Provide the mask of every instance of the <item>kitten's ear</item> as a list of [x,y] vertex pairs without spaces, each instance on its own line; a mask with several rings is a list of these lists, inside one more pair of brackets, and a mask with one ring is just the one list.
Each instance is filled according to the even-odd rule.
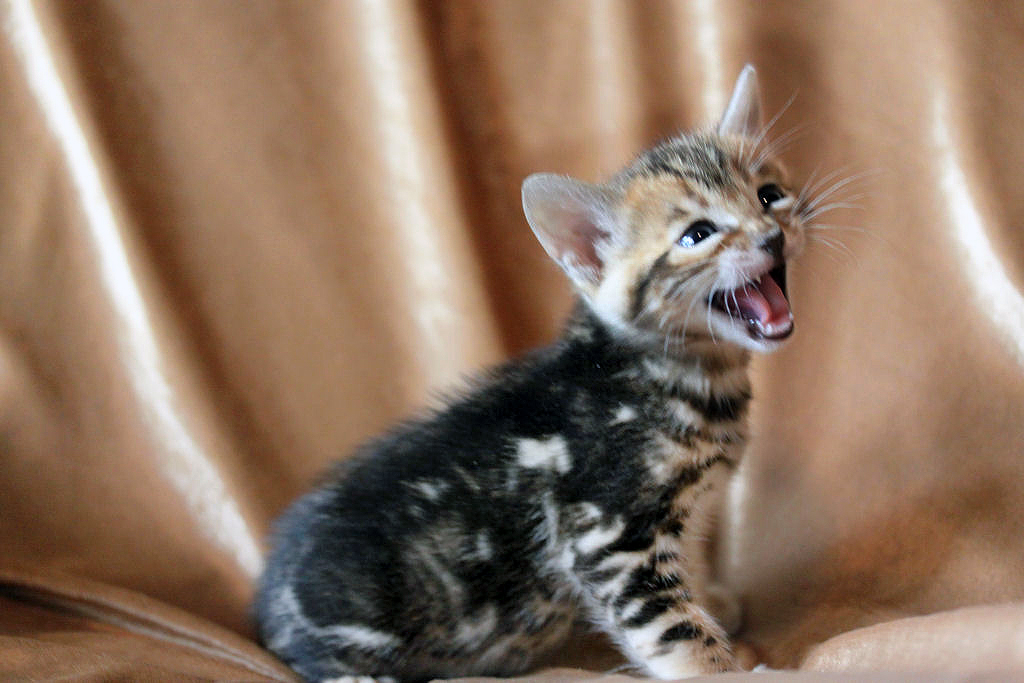
[[759,86],[756,71],[752,65],[747,64],[741,72],[737,80],[729,103],[718,125],[718,135],[728,136],[732,135],[752,138],[757,136],[763,126],[763,119]]
[[559,264],[577,285],[586,289],[597,285],[603,272],[605,247],[614,240],[617,232],[613,193],[604,187],[587,183],[565,176],[543,173],[530,175],[522,184],[522,198],[525,215],[534,233],[550,257]]

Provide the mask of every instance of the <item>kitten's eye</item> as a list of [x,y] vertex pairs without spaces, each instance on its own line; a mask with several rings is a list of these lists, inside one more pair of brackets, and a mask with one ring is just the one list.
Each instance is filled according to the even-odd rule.
[[760,187],[757,192],[759,200],[766,211],[770,209],[771,205],[785,197],[785,193],[777,184],[769,183]]
[[712,235],[717,231],[716,227],[709,221],[705,220],[698,220],[689,226],[680,238],[677,243],[684,248],[690,248]]

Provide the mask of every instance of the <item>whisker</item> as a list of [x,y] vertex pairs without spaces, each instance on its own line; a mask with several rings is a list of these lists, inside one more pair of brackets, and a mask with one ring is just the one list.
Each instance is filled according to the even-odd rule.
[[808,195],[815,177],[821,168],[820,163],[812,172],[798,192],[790,211],[791,217],[795,215],[798,209],[802,206]]
[[713,289],[708,295],[706,307],[706,323],[708,331],[710,332],[713,343],[717,344],[717,340],[715,336],[715,333],[711,325],[711,313],[712,309],[711,306],[714,293]]
[[807,131],[808,125],[800,125],[792,128],[788,131],[766,144],[757,157],[748,167],[755,171],[768,159],[778,155],[792,144],[804,136]]
[[816,242],[820,243],[829,248],[836,253],[844,256],[853,262],[857,262],[857,258],[853,251],[840,241],[835,239],[831,239],[820,235],[813,235],[809,238]]
[[795,202],[791,212],[796,213],[805,209],[806,206],[828,195],[820,192],[821,188],[827,183],[832,182],[847,172],[850,166],[843,166],[813,181],[813,175],[816,175],[818,168],[812,176],[805,184],[798,196],[798,201]]
[[848,185],[857,179],[854,177],[848,177],[837,182],[811,199],[803,208],[803,213],[812,210],[830,198]]
[[[846,195],[841,197],[837,197],[837,201],[841,201],[851,203],[856,202],[863,199],[868,196],[867,193],[862,192],[858,192],[858,193]],[[854,205],[853,208],[862,208],[858,205]]]
[[801,220],[808,222],[812,221],[817,217],[828,212],[840,209],[861,210],[862,206],[844,200],[826,204],[805,212],[800,215]]
[[[690,305],[684,318],[682,327],[684,334],[689,325],[690,317],[696,304],[703,299],[701,298],[703,297],[693,296]],[[695,289],[697,285],[702,284],[702,281],[694,281]]]
[[835,181],[831,186],[824,190],[819,192],[815,191],[816,195],[803,208],[804,212],[811,210],[829,198],[843,188],[853,183],[875,174],[877,172],[865,171]]
[[[679,331],[684,337],[689,327],[689,322],[696,304],[703,300],[703,295],[697,295],[697,293],[704,290],[714,278],[713,272],[705,267],[701,267],[692,275],[673,284],[664,297],[667,311],[665,318],[669,317],[672,311],[676,310],[678,305],[689,298],[690,302],[683,320],[681,324],[670,328]],[[664,321],[661,326],[664,330]],[[665,348],[667,354],[667,343]]]
[[680,276],[680,280],[672,285],[672,286],[664,296],[665,299],[670,301],[678,297],[681,293],[685,292],[687,288],[694,287],[699,278],[703,276],[706,269],[705,267],[699,267],[692,273],[684,273]]
[[705,326],[710,334],[711,303],[717,288],[718,276],[709,270],[699,283],[699,290],[707,290],[707,300],[705,301],[703,296],[694,296],[691,304],[690,311],[688,311],[686,322],[687,332],[688,334],[690,314],[694,305],[699,302],[705,306],[706,312]]
[[[806,194],[813,195],[825,184],[843,175],[851,166],[845,165],[822,176],[812,183],[810,177],[805,185]],[[815,173],[820,169],[820,164]]]
[[[731,311],[727,306],[726,313],[732,320],[733,316],[733,311],[739,312],[739,306],[736,294],[736,290],[735,289],[730,292],[733,302],[733,306]],[[744,286],[744,291],[746,291],[746,286]]]
[[838,224],[830,224],[815,222],[807,225],[804,227],[808,230],[814,231],[818,230],[829,231],[849,231],[867,234],[874,234],[871,230],[858,226],[854,226]]
[[[759,132],[757,136],[752,141],[750,151],[752,153],[756,151],[767,134],[776,123],[788,109],[795,100],[798,92],[794,92],[783,106]],[[751,168],[749,161],[746,157],[741,157],[745,166]]]
[[875,231],[859,226],[854,226],[842,224],[815,223],[806,226],[809,237],[820,237],[822,232],[832,233],[839,232],[846,232],[857,233],[878,241],[890,249],[895,249],[895,245],[889,239]]

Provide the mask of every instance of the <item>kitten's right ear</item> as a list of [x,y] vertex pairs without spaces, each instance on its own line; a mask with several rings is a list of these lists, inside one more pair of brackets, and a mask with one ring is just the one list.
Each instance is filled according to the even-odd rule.
[[530,175],[522,184],[522,198],[525,215],[534,233],[550,257],[561,266],[577,286],[587,290],[597,285],[602,275],[606,248],[616,236],[615,204],[613,194],[604,187],[583,182],[569,177],[546,173]]
[[750,138],[756,137],[763,126],[763,118],[758,80],[755,68],[748,63],[743,69],[737,79],[732,95],[718,126],[718,134],[723,136],[732,135]]

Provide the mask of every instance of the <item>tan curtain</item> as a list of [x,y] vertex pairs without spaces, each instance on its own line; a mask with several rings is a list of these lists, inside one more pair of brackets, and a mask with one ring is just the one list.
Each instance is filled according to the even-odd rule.
[[[798,333],[784,351],[756,362],[754,441],[722,523],[720,570],[745,598],[745,639],[772,666],[900,668],[1020,667],[1024,586],[1024,11],[1019,3],[808,0],[801,2],[419,2],[151,2],[7,0],[0,44],[0,541],[0,673],[68,661],[151,665],[107,642],[81,634],[89,607],[227,650],[259,675],[284,675],[250,642],[247,606],[271,519],[332,460],[475,370],[553,338],[570,303],[568,285],[527,230],[518,187],[526,174],[543,169],[600,180],[659,137],[715,119],[742,64],[757,65],[772,113],[796,96],[773,130],[781,136],[800,126],[784,156],[796,181],[844,182],[853,209],[839,209],[792,274]],[[942,645],[981,631],[987,648],[966,653]],[[71,655],[48,632],[80,636]]]

